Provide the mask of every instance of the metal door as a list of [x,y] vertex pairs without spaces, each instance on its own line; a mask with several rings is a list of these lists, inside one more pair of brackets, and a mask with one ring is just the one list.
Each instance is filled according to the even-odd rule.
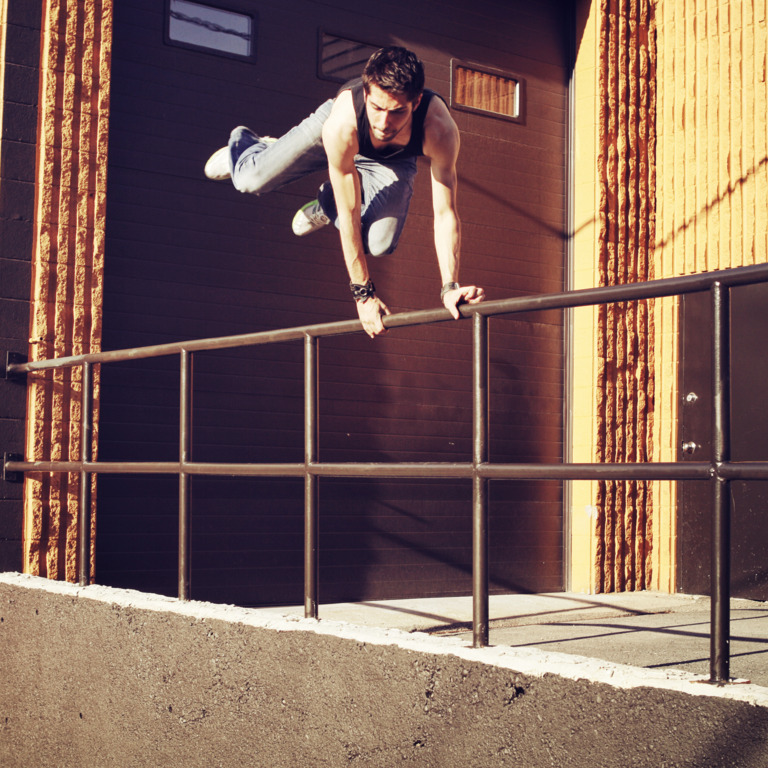
[[[731,299],[731,459],[737,461],[768,460],[768,409],[765,403],[765,383],[768,379],[768,284],[732,288]],[[680,452],[682,460],[709,460],[711,456],[711,397],[712,365],[711,358],[712,316],[709,294],[694,294],[681,299],[680,412]],[[768,600],[768,481],[732,481],[731,486],[732,508],[731,534],[732,570],[731,589],[734,596],[760,600]],[[678,591],[694,594],[710,594],[711,491],[709,483],[685,481],[678,484]]]

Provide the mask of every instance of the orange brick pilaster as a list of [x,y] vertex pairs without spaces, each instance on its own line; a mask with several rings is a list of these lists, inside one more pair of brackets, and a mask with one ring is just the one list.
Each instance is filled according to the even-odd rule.
[[[72,355],[100,350],[101,332],[111,40],[112,0],[43,0],[35,230],[30,351],[30,360]],[[24,566],[27,572],[57,579],[77,579],[77,515],[80,493],[80,475],[30,475],[25,484]],[[81,372],[78,368],[29,377],[27,458],[31,460],[67,460],[80,458]],[[99,371],[94,372],[94,402],[98,410]],[[94,456],[98,431],[96,418],[94,430]]]

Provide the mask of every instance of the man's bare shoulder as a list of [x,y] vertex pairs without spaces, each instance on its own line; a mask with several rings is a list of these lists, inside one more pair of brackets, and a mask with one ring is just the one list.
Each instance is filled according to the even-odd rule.
[[339,94],[335,101],[330,114],[323,126],[322,133],[322,141],[331,166],[338,167],[351,164],[359,146],[357,132],[357,124],[351,92],[347,90]]
[[343,90],[335,100],[326,124],[330,123],[334,130],[356,130],[357,122],[351,90]]
[[425,156],[431,159],[444,159],[448,157],[457,157],[459,145],[459,133],[458,128],[446,104],[441,98],[433,97],[430,102],[424,124],[424,140],[423,147]]

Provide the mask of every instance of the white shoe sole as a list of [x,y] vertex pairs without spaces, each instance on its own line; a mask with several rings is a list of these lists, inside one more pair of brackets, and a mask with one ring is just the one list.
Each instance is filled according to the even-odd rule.
[[[228,151],[229,147],[225,146],[213,153],[206,163],[204,171],[206,177],[213,180],[225,180],[230,178]],[[263,143],[268,144],[274,144],[278,139],[273,137],[265,136],[260,138]]]
[[213,180],[225,180],[230,178],[229,163],[228,155],[229,147],[225,146],[213,153],[206,163],[204,171],[206,177]]

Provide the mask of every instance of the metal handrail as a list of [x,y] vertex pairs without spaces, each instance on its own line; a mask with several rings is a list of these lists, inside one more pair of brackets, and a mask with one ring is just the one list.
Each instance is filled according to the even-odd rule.
[[[566,480],[712,480],[713,514],[710,681],[721,685],[729,680],[730,564],[730,481],[768,479],[768,462],[730,462],[729,288],[768,281],[768,264],[638,283],[524,297],[460,306],[460,314],[473,320],[473,453],[471,462],[328,463],[318,461],[317,372],[317,339],[361,331],[361,322],[353,320],[18,363],[7,363],[7,378],[66,367],[83,366],[82,453],[81,461],[20,461],[5,454],[3,472],[77,472],[81,473],[79,579],[83,586],[90,581],[90,474],[177,474],[179,478],[179,599],[190,599],[189,480],[193,475],[305,477],[305,616],[318,617],[318,477],[472,478],[473,484],[473,647],[488,645],[488,481],[493,479]],[[546,464],[500,464],[488,462],[488,318],[499,315],[661,298],[706,291],[711,292],[714,315],[712,458],[711,462],[576,463]],[[290,341],[304,341],[305,450],[303,463],[204,463],[191,461],[191,355],[196,352]],[[90,452],[93,421],[92,400],[92,365],[174,355],[180,356],[179,462],[92,462]],[[394,314],[383,318],[386,328],[421,325],[452,320],[449,312],[443,308]]]

